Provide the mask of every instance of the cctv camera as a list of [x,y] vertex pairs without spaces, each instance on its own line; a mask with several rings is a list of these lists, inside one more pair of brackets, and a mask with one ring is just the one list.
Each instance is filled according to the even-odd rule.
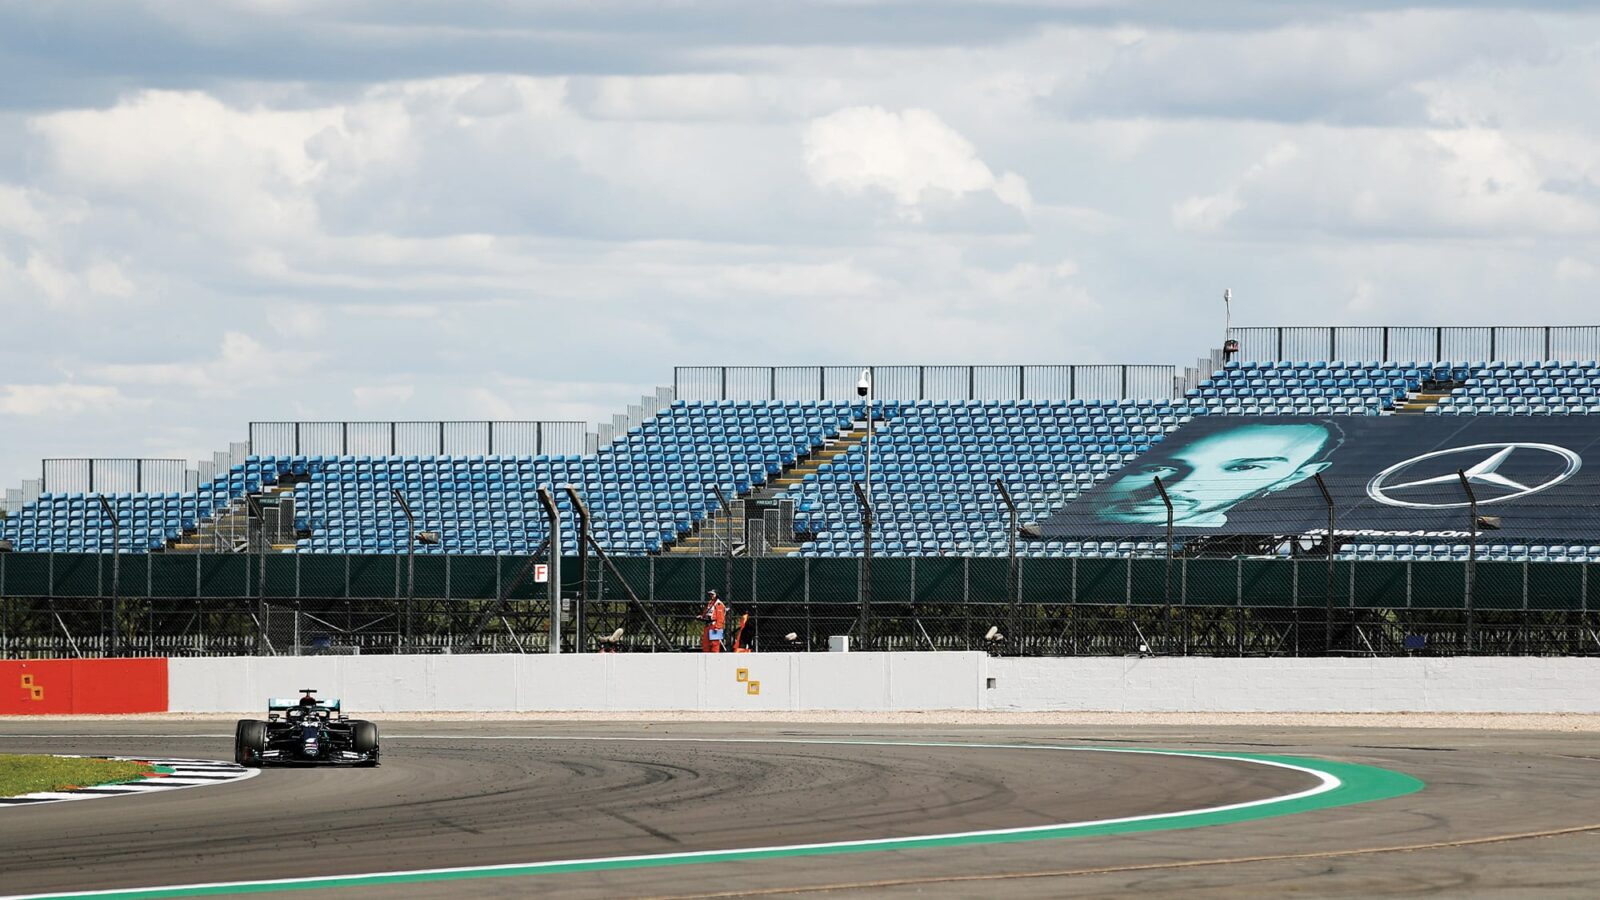
[[871,387],[870,375],[868,370],[863,370],[857,384],[857,390],[858,396],[866,397]]

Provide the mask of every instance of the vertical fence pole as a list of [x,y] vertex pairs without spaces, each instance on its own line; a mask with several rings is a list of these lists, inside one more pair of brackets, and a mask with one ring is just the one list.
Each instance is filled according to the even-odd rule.
[[859,649],[867,649],[869,643],[872,588],[871,572],[874,514],[869,495],[860,482],[853,486],[861,507],[864,537],[863,550],[859,580],[859,605],[857,634],[860,645]]
[[[1170,648],[1170,627],[1172,600],[1172,569],[1174,542],[1174,508],[1163,483],[1159,477],[1154,477],[1154,485],[1166,508],[1164,592],[1163,597],[1162,630],[1161,635],[1165,650]],[[1129,564],[1131,572],[1131,558]]]
[[[256,645],[256,655],[260,655],[263,638],[261,624],[265,616],[266,602],[265,578],[266,570],[266,556],[263,547],[259,546],[264,528],[264,515],[257,497],[246,495],[246,532],[247,554],[253,554],[257,576],[256,595],[256,614],[257,622]],[[296,641],[295,653],[298,653],[298,641]]]
[[[109,655],[114,656],[120,655],[122,640],[120,597],[120,522],[112,506],[102,493],[98,499],[104,513],[111,520],[113,538],[111,604],[111,630]],[[91,462],[91,480],[92,478],[92,460]]]
[[405,599],[399,632],[400,642],[399,650],[402,654],[410,651],[412,632],[412,620],[414,601],[414,564],[417,530],[413,513],[400,489],[392,489],[392,495],[400,507],[408,523],[408,534],[406,554],[406,562],[407,570]]
[[1332,497],[1320,473],[1315,473],[1314,479],[1327,507],[1328,523],[1326,540],[1325,613],[1323,650],[1324,654],[1331,654],[1333,647],[1332,643],[1333,623],[1333,595],[1332,591],[1335,553],[1337,545],[1335,535],[1335,507]]
[[1464,600],[1466,624],[1466,639],[1467,651],[1470,655],[1474,651],[1475,637],[1474,605],[1476,582],[1476,568],[1478,525],[1477,502],[1469,479],[1464,470],[1458,470],[1458,477],[1468,499],[1469,519],[1469,553],[1464,578]]
[[1007,635],[1013,642],[1013,646],[1018,655],[1022,655],[1022,648],[1019,616],[1020,610],[1020,581],[1017,551],[1017,542],[1019,527],[1019,516],[1018,509],[1005,484],[1000,478],[995,478],[994,485],[1008,512],[1007,548],[1008,562],[1007,585],[1008,614]]
[[561,516],[554,496],[547,486],[537,489],[537,496],[546,513],[548,524],[549,565],[548,569],[549,585],[549,642],[548,653],[555,654],[561,653],[561,578],[560,567],[562,547]]
[[568,497],[577,520],[578,562],[580,569],[580,585],[574,613],[574,653],[584,653],[585,612],[589,597],[588,564],[591,519],[588,507],[576,486],[568,484],[563,489]]

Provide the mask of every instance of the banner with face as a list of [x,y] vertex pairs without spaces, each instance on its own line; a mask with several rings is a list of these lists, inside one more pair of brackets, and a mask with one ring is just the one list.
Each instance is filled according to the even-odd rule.
[[1320,474],[1333,500],[1337,531],[1374,540],[1458,538],[1468,531],[1468,497],[1463,475],[1476,498],[1480,517],[1495,517],[1502,537],[1568,543],[1600,540],[1600,463],[1585,468],[1585,457],[1600,450],[1600,417],[1387,416],[1383,417],[1206,417],[1193,420],[1095,487],[1062,506],[1036,527],[1043,538],[1158,537],[1164,534],[1169,513],[1155,481],[1159,478],[1171,503],[1173,532],[1186,536],[1205,534],[1291,535],[1325,530],[1329,508],[1313,478]]

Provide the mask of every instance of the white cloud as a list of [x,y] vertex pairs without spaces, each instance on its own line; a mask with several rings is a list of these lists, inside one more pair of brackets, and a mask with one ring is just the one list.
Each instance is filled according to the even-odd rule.
[[1561,158],[1561,148],[1541,142],[1538,135],[1514,135],[1487,129],[1427,130],[1363,129],[1309,129],[1293,145],[1278,144],[1221,191],[1189,198],[1173,206],[1174,224],[1196,231],[1213,232],[1226,228],[1245,234],[1299,240],[1308,234],[1458,237],[1500,235],[1520,237],[1593,235],[1600,227],[1600,206],[1582,197],[1549,189],[1550,178],[1587,162]]
[[304,378],[323,357],[321,352],[266,346],[255,338],[242,332],[228,331],[223,334],[215,355],[206,358],[154,363],[115,363],[92,366],[90,370],[98,377],[118,385],[148,388],[182,388],[199,397],[209,398],[230,397]]
[[1556,262],[1554,273],[1556,278],[1561,281],[1584,282],[1594,279],[1600,271],[1594,264],[1588,261],[1571,257],[1563,257]]
[[54,416],[69,416],[110,409],[124,403],[125,399],[115,386],[65,383],[61,384],[14,384],[0,385],[0,414],[35,417]]
[[1002,202],[1027,214],[1033,205],[1025,180],[1011,171],[998,176],[978,157],[973,144],[927,109],[908,109],[898,113],[878,107],[851,107],[809,121],[804,134],[805,171],[817,186],[850,194],[874,190],[888,193],[908,220],[920,218],[920,206],[943,195],[956,198],[975,193],[991,192]]
[[63,111],[34,118],[30,127],[49,145],[49,158],[59,178],[83,190],[119,202],[136,204],[148,214],[184,222],[190,228],[220,229],[254,238],[301,233],[316,226],[317,213],[302,189],[320,173],[322,164],[307,153],[307,141],[315,134],[341,125],[336,110],[238,110],[205,93],[146,90],[111,108]]
[[1550,45],[1535,19],[1521,12],[1466,14],[1458,10],[1401,10],[1291,23],[1264,28],[1152,29],[1127,36],[1105,66],[1063,91],[1057,102],[1074,113],[1146,116],[1364,123],[1425,123],[1429,106],[1427,84],[1479,66],[1496,68],[1548,57]]
[[[608,418],[684,364],[1184,362],[1220,327],[1217,291],[1235,288],[1235,321],[1368,323],[1505,321],[1507,296],[1525,321],[1570,321],[1593,306],[1600,205],[1600,16],[1461,8],[1349,14],[1327,3],[1119,7],[1129,27],[1103,27],[1107,13],[957,3],[923,7],[822,4],[778,33],[748,16],[725,21],[693,6],[627,14],[596,4],[513,33],[453,11],[410,20],[381,5],[337,22],[313,3],[277,18],[230,10],[164,15],[178,32],[159,69],[124,60],[113,83],[83,42],[44,43],[54,72],[0,84],[0,298],[7,365],[0,392],[10,409],[68,408],[88,398],[42,393],[34,381],[104,386],[121,400],[47,428],[23,420],[0,440],[0,479],[36,471],[40,455],[153,453],[200,456],[243,436],[250,418]],[[136,34],[154,13],[89,18]],[[323,54],[329,34],[349,38],[346,55]],[[0,12],[0,36],[34,33]],[[323,43],[285,43],[285,28]]]
[[[385,385],[365,385],[353,387],[352,394],[356,405],[365,409],[375,409],[391,411],[408,403],[415,394],[415,386],[410,384],[389,384]],[[396,414],[395,418],[402,418]]]

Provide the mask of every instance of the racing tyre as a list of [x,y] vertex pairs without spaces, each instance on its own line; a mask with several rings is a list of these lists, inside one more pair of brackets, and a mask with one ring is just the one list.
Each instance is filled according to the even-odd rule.
[[371,754],[371,759],[366,763],[370,766],[378,765],[379,748],[379,735],[377,726],[373,722],[363,721],[357,721],[352,724],[352,741],[353,749],[357,752]]
[[259,766],[261,762],[261,754],[265,750],[267,741],[267,723],[255,720],[239,720],[236,726],[235,749],[235,762],[247,766]]

